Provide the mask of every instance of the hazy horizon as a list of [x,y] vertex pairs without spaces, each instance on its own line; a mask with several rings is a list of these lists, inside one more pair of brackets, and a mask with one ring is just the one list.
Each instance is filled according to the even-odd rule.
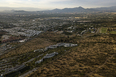
[[85,8],[89,8],[104,7],[115,6],[116,0],[109,0],[111,1],[107,0],[103,1],[105,0],[77,0],[79,1],[75,0],[24,0],[26,1],[22,0],[0,0],[0,7],[4,7],[15,8],[21,8],[19,7],[28,8],[36,8],[35,11],[36,9],[41,10],[49,10],[57,8],[61,9],[66,8],[72,8],[81,6]]

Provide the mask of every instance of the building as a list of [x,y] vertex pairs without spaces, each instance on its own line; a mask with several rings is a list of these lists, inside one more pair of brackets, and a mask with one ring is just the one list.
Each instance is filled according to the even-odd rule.
[[42,60],[45,59],[50,58],[58,54],[57,52],[54,52],[50,54],[46,54],[43,58],[38,61],[35,62],[35,64],[38,64],[44,61]]
[[43,61],[43,58],[41,59],[40,60],[35,62],[35,64],[39,64],[40,63]]
[[57,48],[57,45],[52,45],[47,47],[43,50],[46,51],[49,49],[52,49]]
[[1,74],[1,77],[3,77],[3,74]]
[[44,52],[44,49],[36,49],[38,50],[34,50],[34,52]]
[[71,44],[69,43],[65,43],[64,47],[71,47]]
[[27,41],[27,39],[22,39],[24,40],[19,40],[20,43]]
[[56,44],[59,48],[60,47],[65,45],[65,43],[58,43]]
[[43,57],[44,59],[53,57],[54,56],[58,54],[58,52],[54,52],[50,54],[47,54]]
[[47,47],[44,48],[46,49],[42,49],[34,50],[34,52],[38,52],[36,51],[42,52],[47,51],[49,49],[53,49],[59,47],[70,47],[77,46],[77,44],[67,43],[58,43],[55,45],[51,45]]

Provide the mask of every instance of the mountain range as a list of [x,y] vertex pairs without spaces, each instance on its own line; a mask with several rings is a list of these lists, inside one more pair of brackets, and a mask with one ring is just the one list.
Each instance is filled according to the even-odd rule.
[[16,11],[14,10],[18,11],[20,10],[27,11],[36,11],[41,10],[39,11],[43,10],[39,8],[25,7],[0,7],[0,11],[14,11],[12,10]]
[[57,13],[76,13],[89,12],[116,12],[116,6],[109,7],[105,7],[95,8],[86,8],[86,9],[80,6],[81,7],[69,8],[60,9],[56,9],[44,11],[43,12]]
[[[45,12],[43,13],[80,13],[84,12],[82,13],[87,12],[116,12],[116,6],[108,7],[92,8],[84,8],[80,6],[81,7],[69,8],[59,9],[47,10],[41,11],[41,9],[37,8],[23,8],[25,7],[21,8],[16,8],[4,7],[0,7],[0,10],[4,11],[2,10],[7,11],[20,12],[32,11],[41,13]],[[38,12],[38,10],[39,10],[39,11]]]

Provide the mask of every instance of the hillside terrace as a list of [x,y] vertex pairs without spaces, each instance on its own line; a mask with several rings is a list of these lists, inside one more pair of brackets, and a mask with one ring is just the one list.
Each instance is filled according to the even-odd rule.
[[77,46],[77,44],[65,43],[58,43],[55,45],[51,45],[47,47],[44,48],[46,49],[39,49],[33,51],[36,52],[38,51],[41,52],[47,51],[49,49],[53,49],[59,47],[72,47]]

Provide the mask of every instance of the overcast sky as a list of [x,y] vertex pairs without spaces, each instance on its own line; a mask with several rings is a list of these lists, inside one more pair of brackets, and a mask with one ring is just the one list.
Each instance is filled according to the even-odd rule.
[[81,6],[85,8],[101,7],[106,6],[115,6],[116,4],[116,0],[0,0],[0,7],[31,7],[44,9],[48,9],[61,8],[59,9],[65,8],[69,8]]

